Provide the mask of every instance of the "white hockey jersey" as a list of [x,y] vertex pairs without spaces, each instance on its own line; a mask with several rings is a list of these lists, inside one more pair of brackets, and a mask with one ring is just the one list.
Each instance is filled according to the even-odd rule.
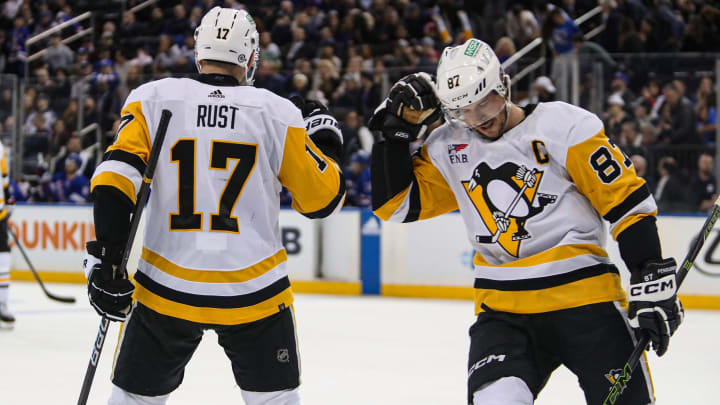
[[162,110],[169,109],[173,114],[159,158],[145,215],[145,231],[139,268],[135,275],[136,289],[135,298],[157,312],[197,322],[220,324],[239,324],[264,318],[290,305],[293,298],[285,266],[287,255],[281,243],[279,223],[279,193],[283,184],[292,193],[294,209],[311,218],[327,216],[343,203],[345,190],[337,164],[322,153],[307,136],[300,111],[290,102],[265,90],[237,84],[230,76],[202,75],[197,79],[165,79],[145,84],[130,93],[125,104],[117,137],[93,175],[91,187],[110,186],[117,188],[134,204]]
[[601,302],[625,299],[617,269],[609,260],[605,249],[605,231],[602,218],[608,221],[614,238],[625,229],[645,217],[656,215],[656,205],[643,180],[637,176],[630,160],[605,135],[602,123],[595,115],[566,103],[540,103],[526,118],[496,141],[488,141],[469,130],[446,124],[434,130],[413,158],[414,180],[409,187],[377,209],[376,214],[383,219],[404,222],[425,219],[458,209],[463,217],[469,240],[474,249],[475,307],[477,313],[488,307],[494,310],[518,313],[539,313]]

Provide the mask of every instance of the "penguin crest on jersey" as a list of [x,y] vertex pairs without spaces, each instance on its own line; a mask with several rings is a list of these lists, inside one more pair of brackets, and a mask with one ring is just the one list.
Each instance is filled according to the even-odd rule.
[[542,212],[546,205],[554,203],[557,199],[557,195],[539,193],[539,189],[544,172],[511,162],[506,162],[495,168],[491,168],[487,163],[483,162],[476,166],[470,180],[462,181],[463,187],[491,235],[476,235],[476,241],[480,243],[497,243],[510,255],[518,258],[520,245],[523,240],[533,238],[525,226],[527,221]]

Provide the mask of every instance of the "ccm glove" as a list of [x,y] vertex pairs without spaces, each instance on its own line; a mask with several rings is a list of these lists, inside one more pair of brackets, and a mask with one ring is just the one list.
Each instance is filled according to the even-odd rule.
[[670,338],[684,319],[684,311],[677,295],[676,264],[674,259],[670,258],[657,262],[649,262],[641,270],[632,273],[630,282],[629,307],[629,321],[638,336],[648,332],[652,343],[652,347],[658,356],[662,356],[667,350]]
[[86,244],[87,253],[83,264],[88,283],[88,295],[90,303],[98,314],[111,320],[124,322],[130,314],[132,306],[132,295],[135,288],[132,282],[128,278],[126,269],[116,269],[121,261],[123,253],[123,246],[109,244],[98,241],[91,241]]
[[438,120],[441,114],[437,97],[434,90],[434,78],[426,73],[416,73],[404,77],[394,84],[390,91],[388,96],[376,109],[368,124],[369,129],[381,132],[385,139],[406,142],[414,141],[426,131],[428,126]]
[[343,136],[337,121],[329,112],[328,108],[320,102],[315,100],[305,100],[299,96],[293,96],[290,100],[300,109],[305,123],[307,133],[313,142],[324,154],[333,159],[342,167],[343,147]]

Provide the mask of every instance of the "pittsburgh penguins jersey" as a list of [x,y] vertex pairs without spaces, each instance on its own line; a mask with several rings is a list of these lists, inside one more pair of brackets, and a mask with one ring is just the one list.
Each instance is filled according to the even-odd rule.
[[233,77],[220,75],[200,75],[196,78],[168,78],[142,85],[130,93],[123,107],[118,134],[92,177],[91,187],[112,186],[134,205],[148,157],[154,141],[161,111],[166,108],[173,113],[159,157],[145,214],[145,231],[139,267],[134,277],[136,283],[135,298],[157,312],[196,322],[218,324],[238,324],[262,319],[292,304],[293,298],[285,265],[287,254],[281,243],[279,224],[279,193],[283,185],[292,193],[294,209],[311,218],[325,217],[341,206],[345,194],[344,181],[338,165],[324,154],[308,137],[300,111],[289,101],[263,89],[239,85]]
[[408,188],[390,198],[374,212],[382,219],[405,222],[425,219],[458,209],[466,226],[467,236],[474,249],[475,303],[476,313],[488,309],[517,313],[539,313],[601,302],[625,299],[617,269],[610,261],[604,248],[606,231],[602,219],[607,221],[614,238],[634,223],[656,214],[656,205],[643,180],[637,176],[630,160],[605,135],[602,123],[593,113],[563,102],[549,102],[526,109],[526,118],[495,141],[483,139],[473,131],[446,123],[433,131],[412,159],[413,177]]
[[0,141],[0,178],[2,182],[2,186],[0,189],[0,220],[7,218],[6,200],[10,197],[7,193],[9,192],[9,178],[6,155],[4,146]]

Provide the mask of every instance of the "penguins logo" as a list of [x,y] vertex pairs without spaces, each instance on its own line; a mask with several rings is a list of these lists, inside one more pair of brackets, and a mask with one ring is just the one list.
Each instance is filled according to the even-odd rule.
[[491,235],[476,235],[476,241],[480,243],[497,243],[512,256],[518,257],[520,241],[533,237],[525,228],[526,221],[542,212],[547,204],[556,203],[557,195],[539,193],[538,189],[543,176],[543,172],[510,162],[507,162],[494,169],[484,162],[474,168],[471,180],[462,182],[467,193],[477,210]]

